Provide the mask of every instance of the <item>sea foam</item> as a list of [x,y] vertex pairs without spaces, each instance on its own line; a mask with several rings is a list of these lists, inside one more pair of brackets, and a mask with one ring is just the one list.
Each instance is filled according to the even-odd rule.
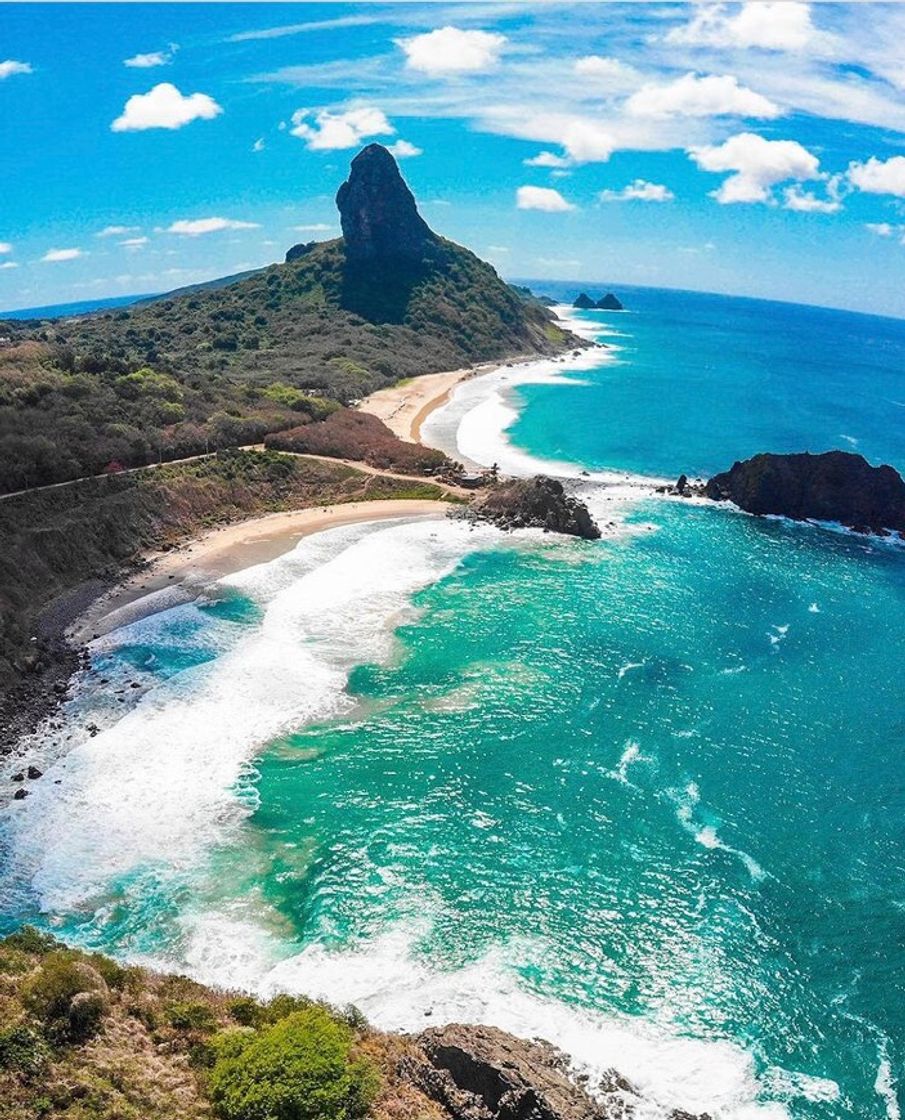
[[[348,671],[354,664],[385,659],[392,652],[393,630],[413,593],[449,572],[466,553],[500,535],[488,526],[474,531],[456,522],[422,521],[380,527],[357,526],[334,529],[303,540],[292,554],[222,580],[262,604],[263,618],[237,644],[208,664],[189,669],[167,680],[151,682],[135,707],[93,737],[83,728],[67,754],[51,768],[26,802],[16,803],[9,820],[10,866],[27,881],[41,911],[73,911],[102,896],[117,878],[154,867],[167,877],[189,872],[248,815],[249,805],[239,790],[249,762],[271,740],[308,722],[339,714],[353,704],[345,689]],[[156,629],[166,621],[160,613],[147,623]]]

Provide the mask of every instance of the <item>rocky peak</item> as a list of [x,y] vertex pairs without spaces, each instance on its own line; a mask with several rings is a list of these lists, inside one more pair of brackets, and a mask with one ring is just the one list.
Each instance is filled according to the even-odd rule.
[[346,249],[347,259],[359,261],[394,258],[420,259],[437,238],[419,215],[414,197],[401,175],[395,159],[384,146],[374,143],[365,147],[352,161],[348,180],[340,187],[336,197]]

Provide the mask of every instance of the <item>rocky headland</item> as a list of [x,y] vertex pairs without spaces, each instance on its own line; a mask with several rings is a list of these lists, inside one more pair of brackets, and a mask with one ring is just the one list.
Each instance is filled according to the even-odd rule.
[[859,532],[883,534],[893,531],[905,534],[905,482],[895,469],[888,465],[872,466],[859,454],[835,450],[819,454],[804,453],[788,454],[764,453],[734,464],[730,469],[711,478],[703,488],[703,495],[715,501],[731,501],[741,509],[752,514],[785,516],[792,519],[835,522]]

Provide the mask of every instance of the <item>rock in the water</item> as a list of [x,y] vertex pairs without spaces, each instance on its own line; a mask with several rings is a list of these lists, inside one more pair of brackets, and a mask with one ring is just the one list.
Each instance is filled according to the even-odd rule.
[[530,479],[515,479],[493,487],[474,500],[470,508],[471,515],[491,522],[504,529],[534,528],[581,537],[585,539],[597,539],[602,535],[584,503],[566,494],[562,482],[543,476],[536,476]]
[[597,302],[596,307],[603,310],[624,310],[624,306],[621,302],[612,292],[608,292],[604,297]]
[[40,778],[43,776],[43,772],[37,767],[33,765],[29,765],[27,771],[27,776],[29,780],[35,780]]
[[425,1059],[405,1058],[399,1072],[445,1109],[454,1120],[612,1120],[630,1115],[633,1088],[621,1078],[613,1078],[618,1088],[606,1096],[607,1105],[598,1103],[566,1075],[566,1063],[560,1052],[546,1042],[526,1042],[493,1027],[454,1024],[425,1031],[415,1039]]
[[576,299],[573,304],[573,307],[579,309],[595,309],[597,305],[593,299],[584,292],[582,292]]
[[782,515],[794,519],[832,521],[862,531],[881,533],[886,530],[905,532],[905,483],[896,470],[889,466],[873,467],[860,455],[839,450],[820,454],[759,454],[748,460],[736,462],[729,471],[714,476],[705,486],[705,496],[718,501],[729,500],[749,513]]
[[348,180],[338,189],[337,198],[347,260],[404,259],[420,260],[438,241],[418,212],[414,197],[403,179],[393,156],[384,146],[373,143],[365,147],[352,161]]

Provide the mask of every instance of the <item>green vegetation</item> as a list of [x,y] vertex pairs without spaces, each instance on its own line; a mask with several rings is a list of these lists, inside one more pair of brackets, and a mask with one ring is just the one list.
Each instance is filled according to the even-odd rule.
[[266,434],[298,426],[300,418],[323,419],[334,408],[405,377],[523,353],[550,352],[567,344],[542,304],[505,285],[490,266],[465,249],[441,239],[424,261],[374,266],[348,265],[342,240],[321,243],[291,263],[274,265],[228,284],[185,292],[125,309],[71,319],[0,322],[0,493],[102,472],[111,464],[132,466],[187,457],[215,449],[259,443]]
[[[184,977],[159,975],[140,968],[124,968],[108,958],[71,949],[28,927],[0,941],[0,1116],[5,1120],[191,1120],[214,1117],[224,1120],[413,1120],[437,1120],[437,1108],[397,1076],[398,1062],[410,1051],[405,1040],[373,1031],[354,1008],[340,1011],[301,997],[282,995],[266,1002],[244,995],[209,989]],[[94,1009],[84,1028],[81,1007]]]
[[287,1016],[269,1028],[255,1031],[231,1030],[214,1038],[215,1061],[209,1077],[209,1090],[216,1114],[226,1120],[356,1120],[365,1116],[380,1087],[376,1072],[367,1060],[351,1058],[355,1034],[321,1007],[313,1006]]
[[268,449],[305,453],[333,458],[359,460],[379,469],[422,475],[452,474],[456,467],[442,452],[399,439],[381,420],[371,414],[340,407],[322,422],[301,426],[266,437],[265,444]]

